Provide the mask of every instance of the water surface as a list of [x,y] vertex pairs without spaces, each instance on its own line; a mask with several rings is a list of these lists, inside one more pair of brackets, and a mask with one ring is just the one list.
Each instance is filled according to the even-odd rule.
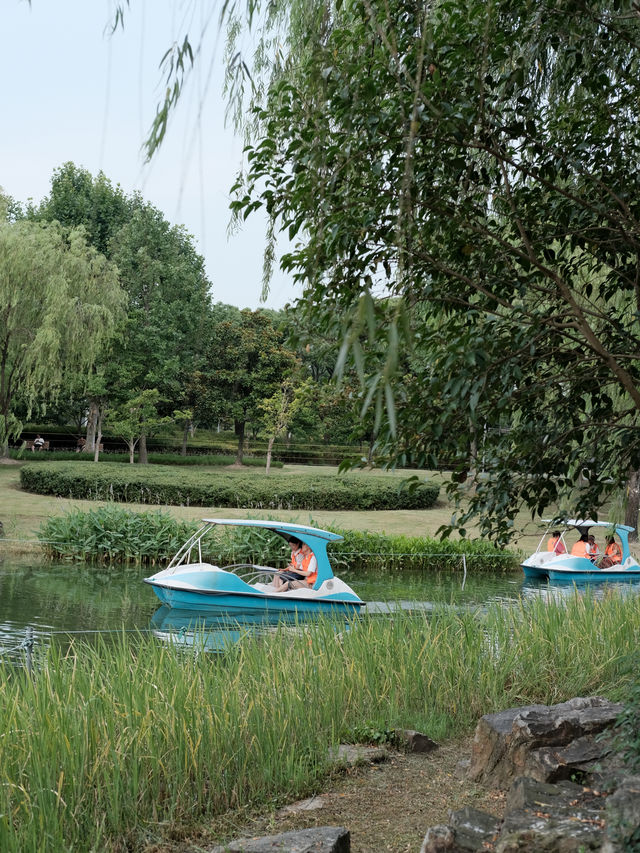
[[[173,630],[184,634],[187,629],[184,614],[169,614],[162,608],[151,587],[141,580],[153,571],[142,567],[105,567],[76,563],[53,563],[39,559],[0,557],[0,655],[20,657],[28,628],[32,630],[37,643],[47,643],[58,636],[63,642],[74,636],[91,636],[93,632],[149,631],[163,635]],[[384,613],[396,607],[425,610],[441,604],[465,607],[486,606],[496,601],[506,605],[522,598],[558,599],[573,593],[572,587],[525,581],[521,573],[472,574],[394,571],[377,575],[342,574],[343,579],[368,603],[364,614]],[[592,595],[606,595],[606,587],[591,584]],[[616,585],[633,594],[640,592],[640,585]],[[172,626],[177,617],[181,624]]]

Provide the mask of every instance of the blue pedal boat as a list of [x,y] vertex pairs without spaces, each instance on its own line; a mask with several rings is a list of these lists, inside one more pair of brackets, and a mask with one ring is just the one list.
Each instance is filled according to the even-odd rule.
[[[535,553],[526,559],[521,565],[527,579],[547,579],[551,581],[570,583],[640,580],[640,566],[637,561],[630,553],[628,536],[635,529],[626,525],[595,521],[588,519],[569,519],[562,523],[550,522],[550,527],[542,538]],[[553,551],[543,550],[545,540],[551,528],[562,530],[561,538],[563,542],[566,533],[574,529],[578,534],[587,533],[593,528],[600,529],[602,534],[618,537],[622,552],[622,563],[602,567],[587,557],[571,555],[571,548],[565,543],[568,553],[556,555]]]
[[[242,611],[246,613],[303,613],[334,612],[353,613],[365,604],[348,585],[334,575],[327,552],[327,544],[344,538],[337,534],[304,525],[274,521],[227,519],[203,519],[202,526],[186,542],[171,561],[168,567],[145,579],[162,603],[170,607],[182,609]],[[279,535],[287,542],[293,537],[307,544],[315,555],[318,569],[316,581],[312,587],[277,592],[271,581],[278,570],[272,567],[254,564],[235,564],[219,567],[203,560],[203,540],[220,525],[226,526],[263,529]]]

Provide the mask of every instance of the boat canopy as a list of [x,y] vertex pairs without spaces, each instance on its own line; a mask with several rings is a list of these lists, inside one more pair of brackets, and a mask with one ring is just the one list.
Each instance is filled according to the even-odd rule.
[[304,525],[270,520],[221,519],[205,518],[202,522],[207,525],[217,525],[260,528],[273,531],[288,540],[293,537],[307,544],[313,552],[316,558],[318,570],[318,575],[315,586],[317,588],[325,581],[335,577],[327,553],[327,546],[330,542],[343,540],[342,536],[336,533]]
[[543,523],[551,525],[568,526],[578,528],[584,528],[595,527],[606,528],[617,531],[625,531],[628,533],[632,532],[635,528],[626,525],[588,519],[567,519],[563,521],[559,521],[551,519],[542,519]]

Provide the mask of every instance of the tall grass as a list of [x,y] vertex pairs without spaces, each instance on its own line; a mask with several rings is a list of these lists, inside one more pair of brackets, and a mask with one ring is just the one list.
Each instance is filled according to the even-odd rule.
[[550,604],[540,601],[508,610],[495,607],[484,614],[441,609],[432,614],[398,614],[390,618],[361,618],[346,629],[328,621],[280,629],[265,639],[247,637],[222,658],[196,651],[191,653],[144,635],[133,641],[123,634],[114,644],[76,645],[67,653],[49,649],[30,678],[26,672],[0,672],[0,849],[8,853],[32,851],[123,851],[160,837],[173,825],[190,825],[238,806],[274,804],[315,791],[327,771],[329,747],[360,732],[365,722],[373,729],[416,728],[439,740],[469,731],[482,714],[521,703],[562,701],[574,695],[601,694],[623,699],[632,680],[631,658],[640,637],[640,603],[637,598],[597,600],[587,596]]

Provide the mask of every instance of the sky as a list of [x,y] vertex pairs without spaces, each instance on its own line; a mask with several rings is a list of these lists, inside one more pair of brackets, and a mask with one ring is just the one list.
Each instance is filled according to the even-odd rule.
[[115,6],[112,0],[31,0],[1,0],[0,97],[0,187],[19,202],[39,201],[48,194],[53,171],[68,160],[96,175],[100,171],[127,193],[138,191],[174,224],[185,226],[205,262],[214,300],[244,308],[280,308],[301,294],[290,278],[276,269],[267,302],[260,302],[265,223],[260,215],[251,217],[238,233],[229,235],[229,192],[242,161],[242,141],[226,126],[222,93],[224,36],[218,34],[217,14],[207,24],[209,47],[204,61],[198,62],[158,155],[146,166],[141,149],[164,89],[159,63],[167,49],[189,32],[194,43],[203,23],[203,9],[219,6],[210,0],[130,0],[123,27],[110,35]]

